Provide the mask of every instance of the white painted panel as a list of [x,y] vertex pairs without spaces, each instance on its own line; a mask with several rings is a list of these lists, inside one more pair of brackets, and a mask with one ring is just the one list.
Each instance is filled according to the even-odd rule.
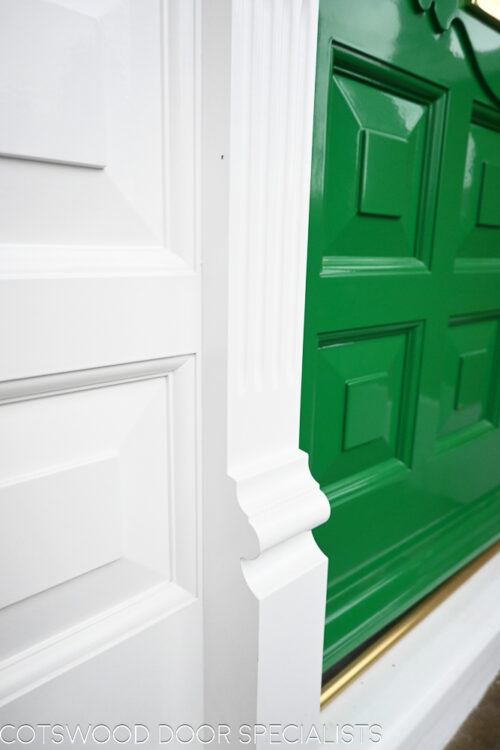
[[[169,358],[0,383],[0,486],[20,488],[14,500],[12,524],[21,523],[27,543],[14,562],[33,577],[48,552],[41,541],[41,557],[31,553],[30,539],[54,523],[58,535],[74,540],[76,530],[83,537],[69,553],[77,558],[86,543],[85,554],[94,555],[93,523],[102,524],[101,542],[111,551],[111,541],[116,540],[119,558],[49,588],[44,588],[0,611],[0,705],[31,689],[160,619],[169,619],[179,608],[191,605],[198,587],[197,520],[194,390],[194,358]],[[88,466],[90,471],[99,462],[115,464],[111,485],[119,490],[115,517],[106,518],[98,504],[110,483],[102,473],[86,479],[73,473],[73,469]],[[60,504],[72,498],[77,481],[78,512],[59,515]],[[39,518],[18,511],[32,500],[40,504]],[[82,519],[90,492],[99,494],[88,518]],[[68,549],[65,556],[55,573],[68,568]],[[16,565],[9,564],[14,586],[17,581]],[[0,493],[0,526],[5,515]],[[61,474],[70,475],[61,482]],[[33,482],[32,492],[25,490]]]
[[107,456],[83,464],[53,469],[46,473],[11,481],[0,486],[0,570],[10,572],[0,577],[0,608],[117,559],[121,554],[121,534],[119,510],[119,476],[116,456]]
[[[170,432],[173,428],[168,401],[168,375],[147,380],[114,385],[89,387],[80,390],[38,398],[34,395],[24,401],[8,403],[0,407],[0,568],[11,572],[0,588],[0,607],[122,557],[132,560],[168,578],[171,572],[172,456]],[[77,376],[72,379],[75,388],[80,384]]]
[[73,247],[158,248],[166,246],[166,202],[164,173],[167,156],[166,131],[163,120],[165,92],[163,62],[167,53],[162,44],[162,6],[159,2],[127,0],[97,3],[90,0],[56,2],[49,0],[0,0],[0,70],[0,154],[8,154],[0,170],[3,210],[0,217],[0,240],[7,252],[13,245],[22,253],[26,246],[60,247],[64,254]]
[[0,702],[9,716],[35,722],[40,711],[49,721],[94,719],[111,722],[118,713],[120,721],[201,721],[203,668],[201,656],[200,538],[197,359],[200,321],[199,234],[199,151],[200,1],[187,0],[0,0],[0,489],[0,522],[6,542],[0,553],[6,588],[0,604]]
[[0,154],[30,159],[71,163],[94,167],[103,167],[105,162],[104,147],[105,128],[102,99],[102,73],[99,29],[96,20],[86,14],[44,0],[0,0]]

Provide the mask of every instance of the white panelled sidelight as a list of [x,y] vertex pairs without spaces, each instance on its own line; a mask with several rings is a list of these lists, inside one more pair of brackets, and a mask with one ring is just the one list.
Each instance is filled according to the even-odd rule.
[[0,136],[2,209],[0,213],[0,380],[0,564],[0,724],[86,726],[140,723],[152,729],[162,722],[203,721],[203,680],[201,580],[201,503],[199,435],[200,270],[199,241],[199,8],[195,2],[1,0],[0,5]]
[[[22,746],[30,725],[59,747],[97,746],[110,729],[105,745],[122,746],[127,729],[113,736],[114,726],[135,727],[144,746],[160,747],[170,727],[225,726],[230,747],[241,745],[240,726],[318,722],[327,562],[309,532],[328,517],[330,506],[309,473],[307,457],[298,447],[307,232],[318,0],[0,0],[0,724],[11,747]],[[69,733],[79,724],[91,735],[73,742]],[[53,726],[62,726],[63,742],[54,737]],[[251,738],[250,746],[265,745],[267,738]]]

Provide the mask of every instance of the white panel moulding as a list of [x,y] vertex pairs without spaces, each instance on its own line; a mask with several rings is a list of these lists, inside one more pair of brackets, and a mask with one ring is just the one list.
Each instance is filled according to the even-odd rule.
[[3,521],[0,531],[0,566],[16,572],[6,577],[0,589],[0,706],[86,659],[194,601],[199,592],[198,515],[196,491],[195,384],[194,357],[188,356],[111,366],[0,383],[0,441],[3,450],[0,465],[0,510]]
[[326,561],[309,532],[329,517],[329,504],[309,472],[307,455],[298,449],[309,188],[318,11],[318,0],[204,0],[203,5],[203,230],[204,350],[203,397],[205,532],[205,623],[207,720],[216,722],[224,715],[234,724],[310,722],[318,720],[326,582]]

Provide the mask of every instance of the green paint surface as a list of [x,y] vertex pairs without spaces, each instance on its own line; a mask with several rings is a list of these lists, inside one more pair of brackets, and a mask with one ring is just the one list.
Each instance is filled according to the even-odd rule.
[[382,628],[500,536],[500,106],[485,86],[471,55],[470,43],[496,52],[500,74],[500,33],[473,19],[473,41],[467,39],[464,11],[458,10],[449,30],[440,30],[434,10],[425,11],[409,0],[320,0],[303,372],[301,447],[309,453],[311,470],[332,504],[331,520],[314,533],[329,560],[324,662],[325,670]]

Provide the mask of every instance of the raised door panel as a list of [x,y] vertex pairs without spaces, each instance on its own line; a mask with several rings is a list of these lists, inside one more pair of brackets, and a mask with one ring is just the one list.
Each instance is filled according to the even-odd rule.
[[456,255],[456,270],[466,270],[486,264],[500,263],[500,208],[499,204],[500,186],[500,114],[493,109],[485,106],[475,105],[468,135],[466,159],[464,172],[461,217],[462,239]]
[[[0,114],[0,153],[11,158],[3,164],[2,177],[4,209],[0,225],[2,244],[89,246],[125,246],[154,247],[162,244],[164,191],[162,165],[165,158],[162,119],[161,25],[157,6],[148,2],[143,10],[133,3],[121,2],[102,16],[90,3],[79,8],[77,3],[61,5],[33,0],[2,0],[0,83],[3,91]],[[135,28],[131,44],[122,33],[129,23]],[[31,220],[22,221],[28,211]]]
[[348,272],[351,266],[377,270],[386,267],[416,267],[429,262],[429,243],[424,230],[430,218],[427,209],[435,193],[435,174],[428,168],[438,143],[441,114],[440,89],[400,74],[374,60],[364,57],[335,44],[332,49],[332,76],[329,93],[324,180],[325,244],[323,266],[325,273]]
[[403,471],[410,464],[415,405],[415,385],[418,380],[421,328],[417,325],[408,327],[381,328],[360,330],[350,334],[323,336],[318,353],[317,396],[323,406],[314,416],[312,469],[324,487],[328,486],[330,494],[343,495],[360,482],[367,484],[382,474],[386,476]]
[[[452,319],[446,337],[445,370],[443,374],[443,386],[440,404],[440,421],[438,434],[440,439],[454,444],[474,436],[479,430],[487,430],[497,425],[497,371],[499,355],[499,317]],[[441,442],[439,447],[444,448],[446,443]]]

